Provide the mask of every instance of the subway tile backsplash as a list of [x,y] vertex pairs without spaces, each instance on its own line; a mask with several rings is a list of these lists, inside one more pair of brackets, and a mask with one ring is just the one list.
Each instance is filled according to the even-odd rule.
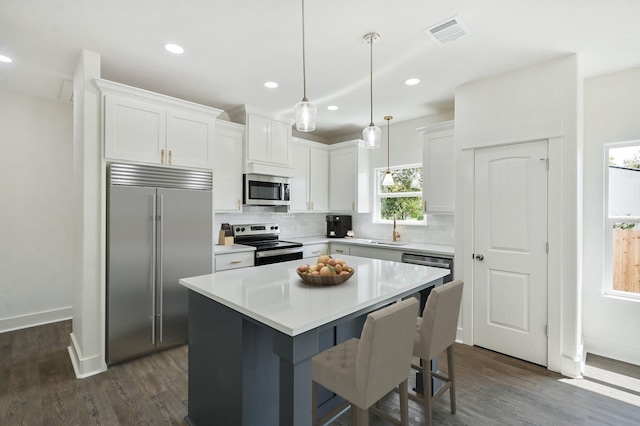
[[[281,232],[280,239],[326,235],[326,226],[325,217],[327,213],[285,213],[275,212],[273,207],[244,206],[242,213],[215,213],[214,241],[217,241],[217,235],[222,223],[239,224],[270,223],[277,223],[280,227]],[[398,225],[397,229],[401,236],[399,241],[441,245],[454,245],[454,215],[427,215],[428,226],[406,226]],[[371,214],[352,214],[352,222],[356,238],[363,238],[389,240],[392,238],[392,224],[378,224],[372,223]]]

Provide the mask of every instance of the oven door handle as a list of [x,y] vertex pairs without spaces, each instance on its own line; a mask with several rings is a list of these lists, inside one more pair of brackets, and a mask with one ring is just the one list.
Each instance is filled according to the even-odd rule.
[[295,248],[278,249],[272,250],[268,250],[256,252],[256,258],[271,257],[276,256],[303,252],[303,247],[293,247]]

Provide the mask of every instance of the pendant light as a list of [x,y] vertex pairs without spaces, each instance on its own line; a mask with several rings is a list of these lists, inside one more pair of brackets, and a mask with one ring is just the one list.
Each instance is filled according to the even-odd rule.
[[370,45],[370,95],[371,103],[370,107],[371,115],[370,125],[363,130],[364,146],[369,149],[376,149],[380,147],[381,131],[379,127],[375,126],[373,119],[373,44],[379,41],[380,37],[378,33],[369,33],[364,36],[364,42]]
[[303,69],[303,96],[302,101],[296,104],[294,108],[295,113],[296,127],[297,130],[303,132],[310,132],[315,130],[317,110],[316,105],[308,101],[306,94],[306,71],[305,48],[304,7],[304,0],[302,0],[302,47]]
[[388,135],[387,142],[388,147],[387,164],[387,170],[381,185],[385,186],[392,186],[395,184],[391,173],[389,163],[390,159],[390,120],[394,118],[391,116],[385,116],[384,119],[387,120]]

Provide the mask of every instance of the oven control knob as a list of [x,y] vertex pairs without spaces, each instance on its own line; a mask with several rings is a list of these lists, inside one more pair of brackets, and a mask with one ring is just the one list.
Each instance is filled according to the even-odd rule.
[[278,226],[273,226],[272,225],[271,230],[277,230],[278,228]]

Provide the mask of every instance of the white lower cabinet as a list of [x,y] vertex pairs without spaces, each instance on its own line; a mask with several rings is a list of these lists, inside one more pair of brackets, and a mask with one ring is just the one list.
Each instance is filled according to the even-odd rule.
[[402,258],[402,252],[397,250],[387,249],[354,245],[350,247],[350,255],[363,257],[377,259],[401,262]]
[[331,242],[333,243],[330,243],[330,254],[333,255],[335,254],[340,255],[347,255],[351,254],[350,251],[350,245],[345,244],[335,243]]
[[250,267],[254,266],[254,251],[247,251],[245,252],[230,253],[218,254],[215,255],[215,272],[246,267]]
[[303,258],[316,258],[321,255],[329,253],[329,243],[320,243],[318,244],[303,245]]

